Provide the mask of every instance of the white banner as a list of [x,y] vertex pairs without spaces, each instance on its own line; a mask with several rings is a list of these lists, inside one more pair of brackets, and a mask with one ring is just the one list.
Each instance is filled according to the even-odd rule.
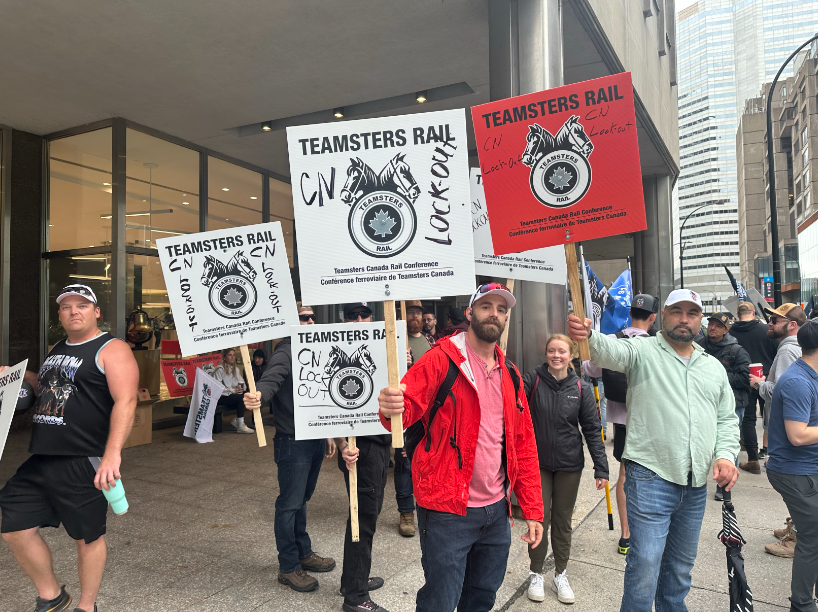
[[287,128],[302,295],[306,304],[346,303],[351,299],[366,301],[415,299],[428,296],[470,294],[474,289],[473,247],[470,232],[468,169],[468,148],[464,110],[454,110]]
[[197,367],[195,378],[194,388],[187,420],[183,435],[195,439],[198,443],[212,442],[212,432],[217,404],[224,388],[221,383],[201,369]]
[[183,356],[196,355],[245,344],[284,337],[289,334],[289,326],[298,323],[296,307],[288,260],[280,223],[275,222],[157,239],[157,247]]
[[28,360],[27,359],[22,362],[14,366],[7,369],[0,373],[0,459],[2,456],[12,419],[16,407]]
[[487,209],[480,170],[472,167],[470,178],[472,224],[476,274],[504,278],[511,278],[521,280],[566,285],[567,271],[563,247],[557,246],[535,249],[523,252],[497,256],[494,252]]
[[[379,435],[390,433],[379,423],[377,398],[381,389],[388,386],[387,361],[384,322],[355,324],[349,323],[324,325],[296,326],[292,328],[293,390],[296,440],[335,437]],[[401,379],[406,371],[406,321],[397,321],[397,332],[401,358],[399,362]]]

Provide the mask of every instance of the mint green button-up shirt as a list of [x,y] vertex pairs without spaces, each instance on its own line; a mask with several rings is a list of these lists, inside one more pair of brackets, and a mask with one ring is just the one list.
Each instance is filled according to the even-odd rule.
[[625,373],[628,377],[627,408],[627,434],[623,458],[636,462],[653,471],[663,479],[681,485],[688,484],[688,474],[692,474],[692,487],[706,485],[713,461],[720,458],[734,461],[739,452],[739,424],[735,409],[735,399],[722,364],[694,342],[694,351],[687,366],[660,333],[649,338],[615,339],[594,331],[589,340],[591,362],[601,367]]

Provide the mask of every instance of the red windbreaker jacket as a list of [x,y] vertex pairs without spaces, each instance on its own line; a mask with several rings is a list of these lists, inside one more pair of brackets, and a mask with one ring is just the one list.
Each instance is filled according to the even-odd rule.
[[[458,365],[463,375],[456,378],[451,394],[437,412],[432,423],[430,451],[425,451],[425,437],[415,450],[411,469],[415,496],[419,505],[427,509],[466,515],[481,415],[478,395],[466,356],[465,333],[462,332],[442,339],[416,362],[401,381],[405,384],[403,424],[405,429],[421,418],[428,432],[428,412],[447,373],[449,357]],[[532,422],[522,382],[518,391],[519,407],[516,402],[513,384],[504,366],[504,356],[498,347],[503,396],[507,486],[506,497],[510,507],[511,490],[515,493],[525,519],[543,521],[543,507],[537,450]],[[458,452],[450,443],[454,435],[462,457],[462,468],[458,467]],[[391,430],[391,422],[381,414],[380,418],[385,427]]]

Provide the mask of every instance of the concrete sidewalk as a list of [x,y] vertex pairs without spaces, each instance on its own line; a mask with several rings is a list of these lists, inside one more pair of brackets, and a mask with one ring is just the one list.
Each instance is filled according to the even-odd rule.
[[[123,481],[131,509],[124,517],[109,516],[107,541],[109,546],[108,565],[98,602],[100,612],[153,611],[269,612],[290,609],[339,611],[343,600],[338,593],[347,505],[343,480],[335,459],[325,461],[315,495],[309,505],[309,530],[316,553],[334,557],[339,565],[330,573],[316,575],[321,585],[316,593],[298,594],[276,582],[278,567],[272,528],[277,485],[272,442],[274,429],[265,427],[270,446],[259,450],[255,436],[234,434],[228,424],[213,444],[197,444],[181,436],[181,427],[154,432],[153,444],[123,451]],[[525,544],[520,539],[525,523],[516,521],[506,579],[498,594],[496,610],[541,611],[569,609],[575,612],[619,609],[625,560],[616,550],[619,531],[608,531],[604,495],[595,490],[588,460],[574,515],[575,532],[568,574],[578,602],[568,609],[548,589],[544,603],[527,600],[528,558]],[[745,548],[747,571],[759,612],[788,608],[791,562],[764,554],[763,545],[774,540],[770,531],[783,525],[787,509],[765,477],[743,473],[733,496],[740,526],[749,543]],[[398,515],[391,472],[374,545],[372,574],[386,578],[385,587],[372,593],[374,600],[392,612],[414,611],[415,594],[423,582],[418,538],[401,538],[397,532]],[[712,486],[688,603],[690,610],[728,611],[727,582],[724,548],[715,537],[721,526],[721,504],[712,500]],[[5,545],[0,545],[0,611],[31,610],[36,593]],[[79,594],[75,545],[62,530],[47,529],[42,532],[54,551],[56,575],[76,598]],[[27,457],[28,432],[11,434],[0,467],[0,487]],[[609,456],[613,480],[619,465]]]

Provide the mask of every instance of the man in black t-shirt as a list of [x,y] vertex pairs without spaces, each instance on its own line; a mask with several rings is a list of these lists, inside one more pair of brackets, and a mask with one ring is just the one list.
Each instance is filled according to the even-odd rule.
[[[136,362],[127,344],[98,329],[100,311],[94,291],[84,285],[68,285],[57,297],[59,319],[68,337],[53,347],[37,374],[26,372],[26,380],[38,391],[29,450],[33,454],[0,491],[1,525],[2,538],[8,543],[18,562],[39,590],[34,612],[56,612],[68,609],[73,599],[58,582],[53,572],[51,550],[39,534],[40,527],[58,527],[62,523],[70,537],[77,542],[81,597],[74,612],[96,612],[95,603],[105,566],[107,551],[105,541],[107,502],[101,489],[109,490],[120,476],[121,450],[133,423],[139,374]],[[100,459],[96,470],[89,458]]]

